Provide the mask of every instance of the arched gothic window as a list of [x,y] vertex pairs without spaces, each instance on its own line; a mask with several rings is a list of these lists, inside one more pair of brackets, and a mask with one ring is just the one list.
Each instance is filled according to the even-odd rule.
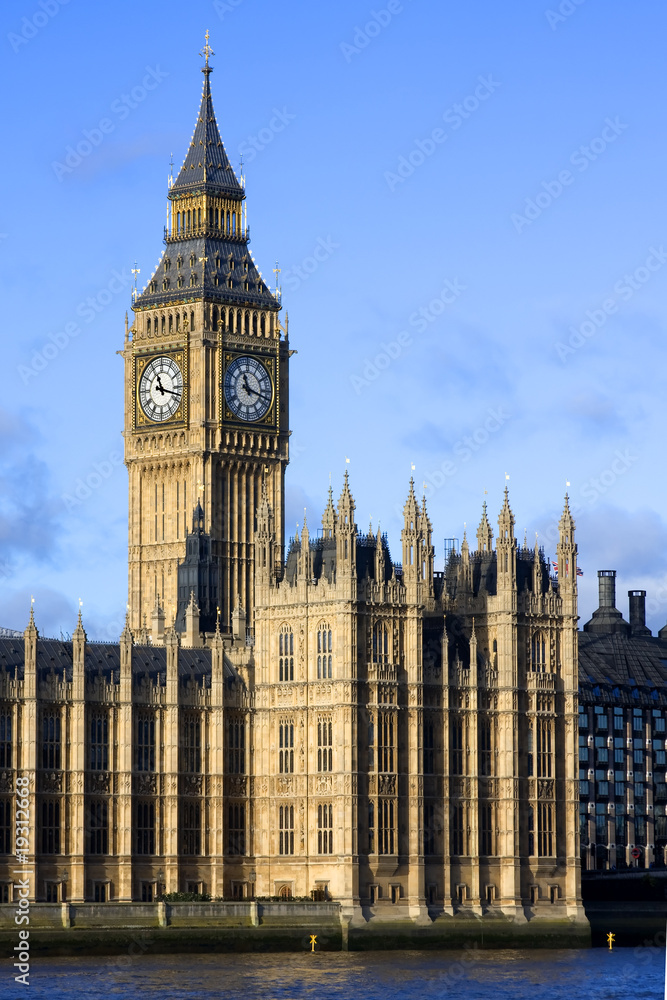
[[287,625],[282,625],[279,637],[279,681],[294,681],[294,656],[293,652],[294,644],[294,639],[292,629]]
[[328,679],[332,678],[332,632],[330,626],[326,623],[322,622],[318,627],[317,638],[317,679]]
[[386,664],[389,662],[389,631],[387,623],[380,621],[375,624],[373,630],[372,651],[373,663]]
[[539,632],[533,635],[531,645],[531,669],[535,672],[546,672],[546,638],[544,633]]
[[281,719],[279,725],[279,772],[283,774],[294,773],[294,725],[292,720],[286,719]]

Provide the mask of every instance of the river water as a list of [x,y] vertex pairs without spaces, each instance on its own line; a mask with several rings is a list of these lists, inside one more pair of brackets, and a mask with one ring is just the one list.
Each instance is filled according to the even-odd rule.
[[101,997],[111,1000],[182,1000],[186,998],[236,1000],[389,1000],[456,998],[460,1000],[612,1000],[662,1000],[664,996],[664,949],[651,946],[628,949],[573,951],[504,951],[426,952],[406,951],[359,953],[206,954],[129,957],[34,958],[31,965],[29,990],[14,982],[9,961],[0,965],[0,999],[20,997],[83,1000]]

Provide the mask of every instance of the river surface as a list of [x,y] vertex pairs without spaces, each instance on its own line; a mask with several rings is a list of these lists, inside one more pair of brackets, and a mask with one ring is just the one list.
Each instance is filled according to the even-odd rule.
[[651,946],[628,949],[573,951],[501,951],[427,952],[405,951],[361,953],[330,953],[280,954],[129,956],[32,959],[29,989],[15,983],[9,961],[0,964],[0,998],[36,998],[84,1000],[101,997],[111,1000],[182,1000],[186,998],[250,1000],[389,1000],[456,998],[460,1000],[600,1000],[664,1000],[664,949]]

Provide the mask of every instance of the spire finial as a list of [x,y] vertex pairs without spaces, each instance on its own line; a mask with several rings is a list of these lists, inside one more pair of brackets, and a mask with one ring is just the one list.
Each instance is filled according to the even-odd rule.
[[137,265],[137,262],[135,258],[134,266],[131,270],[131,272],[134,276],[134,286],[132,292],[132,299],[133,303],[136,300],[138,292],[137,289],[137,277],[140,273],[140,269]]
[[209,32],[207,28],[205,36],[205,45],[200,54],[205,60],[205,66],[201,69],[208,77],[213,68],[209,66],[209,57],[215,54],[209,44]]

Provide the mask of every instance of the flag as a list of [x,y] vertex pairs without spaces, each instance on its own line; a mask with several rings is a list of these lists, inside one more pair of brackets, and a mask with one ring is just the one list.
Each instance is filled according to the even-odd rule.
[[558,566],[556,562],[553,562],[552,564],[552,568],[555,573],[557,574],[558,572]]
[[584,575],[584,571],[579,567],[577,567],[577,576],[582,576]]

